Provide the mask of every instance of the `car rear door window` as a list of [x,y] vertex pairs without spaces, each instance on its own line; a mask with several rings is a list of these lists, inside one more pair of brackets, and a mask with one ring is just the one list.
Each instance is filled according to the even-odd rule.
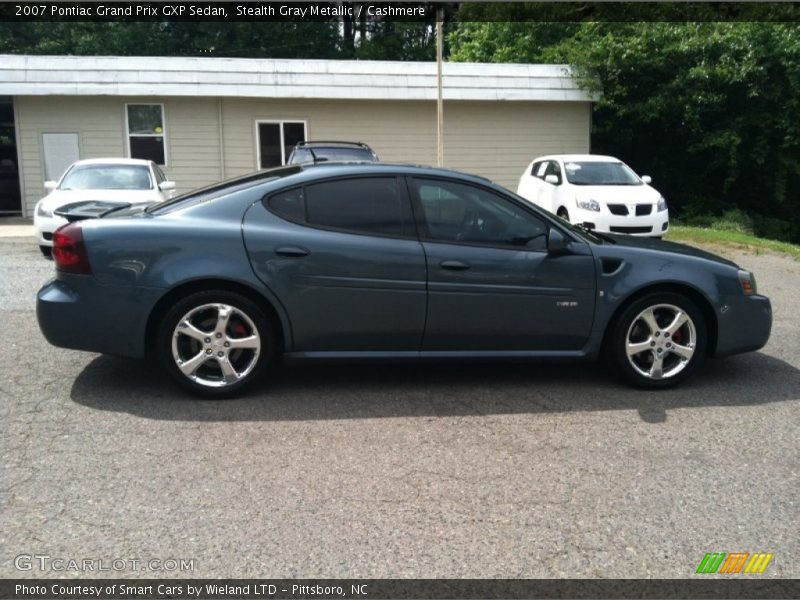
[[269,206],[277,215],[287,220],[301,223],[305,221],[305,197],[302,188],[296,188],[272,196],[269,200]]
[[322,228],[375,235],[407,237],[415,235],[412,215],[407,198],[396,177],[373,177],[369,178],[349,178],[318,183],[272,195],[268,202],[270,209],[279,216],[288,220]]
[[306,217],[309,224],[328,228],[382,235],[401,236],[409,233],[410,211],[405,198],[401,193],[397,178],[361,178],[330,181],[307,186],[306,191]]

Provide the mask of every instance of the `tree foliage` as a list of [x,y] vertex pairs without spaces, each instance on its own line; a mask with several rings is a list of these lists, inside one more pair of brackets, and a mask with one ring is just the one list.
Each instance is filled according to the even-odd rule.
[[592,152],[615,154],[641,172],[651,173],[678,215],[690,219],[735,208],[744,209],[753,216],[757,233],[800,240],[800,29],[796,23],[742,22],[532,22],[464,22],[451,35],[451,60],[501,62],[551,62],[572,64],[583,87],[602,93],[594,109]]

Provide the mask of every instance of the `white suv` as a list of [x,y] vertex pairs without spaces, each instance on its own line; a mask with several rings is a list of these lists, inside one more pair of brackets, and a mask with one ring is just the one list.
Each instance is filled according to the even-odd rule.
[[517,193],[530,202],[575,224],[583,225],[589,229],[605,232],[660,237],[668,231],[669,219],[666,201],[661,194],[649,185],[651,179],[647,176],[640,177],[628,166],[615,157],[595,155],[554,155],[536,158],[520,177]]

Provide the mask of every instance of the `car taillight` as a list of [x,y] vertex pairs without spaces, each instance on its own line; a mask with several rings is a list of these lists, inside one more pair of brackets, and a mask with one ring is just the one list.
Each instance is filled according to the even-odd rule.
[[57,271],[79,274],[91,274],[91,268],[83,237],[81,224],[77,221],[65,225],[56,230],[53,236],[53,243],[52,256],[56,264]]

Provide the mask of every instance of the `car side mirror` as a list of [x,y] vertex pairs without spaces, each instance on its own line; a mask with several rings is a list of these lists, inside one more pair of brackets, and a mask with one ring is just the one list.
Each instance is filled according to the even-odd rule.
[[559,230],[551,227],[549,231],[547,243],[547,250],[549,255],[557,255],[566,253],[568,249],[567,240]]
[[45,181],[44,183],[44,187],[47,191],[51,191],[55,190],[57,186],[57,182],[55,181]]
[[558,176],[554,174],[549,174],[545,176],[545,182],[555,185],[559,185],[560,181]]
[[643,175],[642,177],[641,175],[641,181],[646,184],[650,184],[652,181],[652,180],[651,176],[647,175]]
[[158,186],[161,191],[168,191],[173,190],[177,187],[174,181],[165,181],[161,183]]

